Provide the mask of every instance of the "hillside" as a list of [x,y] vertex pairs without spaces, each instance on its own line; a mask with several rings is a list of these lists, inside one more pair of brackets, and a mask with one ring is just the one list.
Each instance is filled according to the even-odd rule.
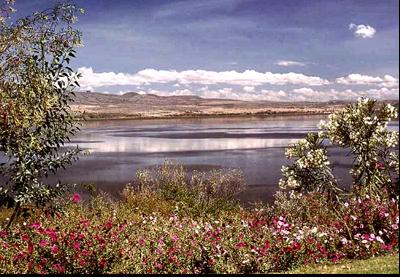
[[154,118],[177,117],[185,117],[231,115],[255,115],[290,114],[326,114],[337,110],[345,106],[348,102],[342,101],[320,102],[279,102],[257,101],[247,101],[223,99],[208,99],[195,96],[160,96],[149,94],[142,95],[134,92],[128,92],[122,95],[115,95],[96,92],[77,92],[75,101],[72,105],[73,110],[84,114],[89,118]]

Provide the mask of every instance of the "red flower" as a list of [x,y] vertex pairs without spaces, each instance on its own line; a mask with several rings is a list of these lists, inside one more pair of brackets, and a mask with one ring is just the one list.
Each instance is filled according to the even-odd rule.
[[111,229],[113,225],[112,221],[110,220],[106,222],[105,227],[107,230]]
[[80,195],[78,193],[74,193],[71,199],[74,203],[78,203],[81,199]]
[[81,247],[79,242],[74,242],[73,247],[75,248],[73,249],[79,250],[80,248]]
[[34,247],[33,243],[29,242],[28,247],[28,253],[31,254],[33,253]]
[[29,236],[27,234],[23,234],[22,237],[22,241],[28,241],[29,240]]
[[47,243],[47,241],[45,240],[41,240],[39,243],[40,246],[42,247],[46,247]]
[[65,271],[64,267],[59,263],[57,263],[53,265],[53,269],[54,269],[59,273],[64,273]]
[[106,267],[107,262],[103,257],[99,263],[99,267],[102,269]]
[[235,247],[237,248],[241,248],[246,247],[246,243],[242,242],[240,242],[236,244]]
[[57,239],[57,235],[55,231],[51,229],[45,229],[45,234],[46,234],[50,237],[52,241],[56,241]]
[[59,252],[59,248],[55,245],[53,245],[51,249],[51,251],[53,254],[57,254]]

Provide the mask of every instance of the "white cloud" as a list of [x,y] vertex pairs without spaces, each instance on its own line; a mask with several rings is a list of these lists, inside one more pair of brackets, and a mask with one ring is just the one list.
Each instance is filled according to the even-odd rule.
[[376,29],[369,25],[362,25],[364,24],[357,25],[352,23],[350,24],[349,25],[349,30],[352,30],[354,33],[355,37],[366,38],[373,38],[376,32]]
[[90,67],[82,67],[77,70],[83,75],[80,81],[83,89],[93,88],[105,86],[126,85],[147,85],[153,83],[173,83],[185,85],[194,84],[210,85],[223,83],[225,84],[245,86],[254,86],[267,84],[276,85],[296,84],[314,86],[324,85],[330,83],[325,79],[314,76],[310,76],[294,72],[284,73],[259,72],[252,70],[247,70],[243,72],[231,71],[226,71],[220,72],[201,70],[188,70],[184,71],[145,69],[133,74],[107,72],[97,73]]
[[301,88],[297,89],[294,89],[293,92],[298,94],[302,94],[304,96],[313,97],[316,92],[313,89],[309,88]]
[[336,83],[342,84],[353,85],[353,84],[358,85],[375,85],[383,87],[391,88],[396,87],[399,85],[399,80],[390,75],[384,75],[383,78],[382,78],[378,76],[372,76],[357,74],[349,74],[349,75],[345,77],[341,77],[336,79]]
[[399,95],[399,91],[398,88],[375,88],[364,90],[355,91],[351,89],[341,90],[333,89],[328,89],[318,90],[310,88],[298,88],[288,92],[281,90],[264,90],[252,92],[246,92],[238,91],[230,87],[224,87],[224,88],[213,90],[206,88],[198,90],[197,94],[187,89],[170,91],[162,91],[156,90],[140,91],[139,94],[154,94],[160,96],[187,96],[192,95],[207,98],[232,99],[250,101],[272,101],[283,102],[290,101],[294,102],[303,101],[322,101],[345,100],[356,100],[360,97],[371,97],[379,100],[390,99],[398,99]]
[[193,95],[195,94],[191,91],[187,89],[181,89],[183,90],[165,91],[156,90],[152,90],[142,91],[138,93],[140,94],[152,94],[160,96],[186,96]]
[[285,66],[283,67],[294,66],[305,66],[306,64],[301,62],[288,60],[281,60],[276,63],[275,64],[279,66]]
[[247,86],[243,87],[243,90],[246,92],[254,92],[255,91],[255,87],[251,86]]
[[343,100],[355,100],[360,97],[369,97],[377,99],[398,99],[399,95],[399,91],[397,87],[392,89],[383,87],[384,88],[377,89],[379,88],[358,91],[350,90],[352,89],[340,90],[333,89],[323,90],[316,90],[309,88],[302,88],[293,90],[295,100],[299,100],[320,101]]

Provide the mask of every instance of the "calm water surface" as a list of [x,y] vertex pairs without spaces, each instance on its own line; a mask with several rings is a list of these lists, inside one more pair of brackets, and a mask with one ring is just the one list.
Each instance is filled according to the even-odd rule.
[[[271,201],[273,193],[277,190],[277,183],[281,176],[280,170],[282,165],[289,163],[284,156],[284,148],[304,137],[308,131],[317,131],[316,126],[320,119],[325,119],[327,116],[287,116],[285,117],[255,118],[222,118],[198,119],[142,120],[127,120],[93,121],[85,123],[80,133],[75,136],[72,143],[90,151],[90,155],[80,157],[79,161],[59,173],[59,177],[64,182],[79,183],[94,183],[100,188],[114,195],[118,194],[126,183],[133,179],[136,169],[150,167],[161,164],[167,160],[174,160],[184,165],[190,170],[210,170],[216,168],[240,168],[244,173],[249,188],[240,196],[244,201],[255,200]],[[347,184],[351,181],[347,172],[352,160],[344,156],[348,152],[329,147],[331,159],[335,166],[335,173],[341,184]],[[391,129],[398,130],[400,126],[395,122],[390,125]]]

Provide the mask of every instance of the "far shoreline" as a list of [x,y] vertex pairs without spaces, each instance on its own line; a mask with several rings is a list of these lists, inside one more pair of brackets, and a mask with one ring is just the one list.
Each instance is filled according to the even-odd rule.
[[204,119],[227,118],[261,118],[278,117],[289,116],[293,117],[302,116],[317,116],[321,115],[325,116],[329,115],[334,112],[275,112],[267,113],[240,113],[206,114],[182,114],[172,115],[150,116],[126,115],[113,116],[113,114],[104,117],[100,116],[89,117],[84,115],[84,118],[80,119],[80,121],[90,122],[91,121],[96,121],[119,120],[153,120],[176,119]]

